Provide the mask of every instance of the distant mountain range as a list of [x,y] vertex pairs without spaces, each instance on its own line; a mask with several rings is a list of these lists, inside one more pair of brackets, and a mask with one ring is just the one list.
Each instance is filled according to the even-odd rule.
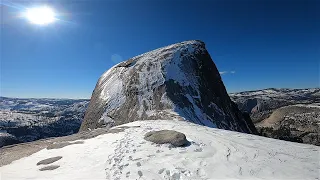
[[[259,90],[253,91],[248,91],[236,93],[230,93],[229,95],[233,101],[235,101],[240,109],[242,111],[254,114],[274,109],[288,105],[299,104],[307,104],[316,103],[320,102],[320,88],[298,89],[292,89],[282,88],[278,89],[274,88],[270,88],[268,89]],[[252,116],[254,122],[264,119],[260,117]]]
[[26,142],[51,137],[55,137],[69,135],[77,132],[81,124],[86,108],[90,100],[55,99],[46,99],[24,98],[14,98],[0,97],[0,147],[5,144],[10,144],[20,142]]
[[268,89],[242,92],[229,94],[232,100],[236,102],[240,110],[249,113],[251,118],[261,135],[273,138],[306,143],[320,145],[320,139],[319,135],[320,129],[320,88],[298,89],[280,89],[270,88]]
[[[280,89],[270,88],[268,89],[231,93],[229,95],[232,100],[236,102],[240,110],[249,114],[260,134],[272,138],[301,142],[319,145],[320,139],[317,132],[320,132],[319,126],[320,118],[319,108],[320,98],[320,88],[300,89]],[[79,129],[90,100],[86,99],[77,100],[69,99],[54,99],[44,98],[40,99],[32,98],[16,98],[0,97],[0,140],[0,144],[12,144],[20,142],[26,142],[44,138],[62,136],[76,133]]]

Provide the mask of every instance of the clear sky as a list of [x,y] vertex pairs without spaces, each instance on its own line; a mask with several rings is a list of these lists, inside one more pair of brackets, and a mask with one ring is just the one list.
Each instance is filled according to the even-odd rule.
[[[320,31],[320,1],[315,0],[184,0],[86,0],[18,1],[1,0],[1,57],[0,96],[19,97],[49,97],[72,98],[90,98],[92,92],[98,79],[102,73],[120,61],[160,47],[186,40],[198,39],[204,41],[210,54],[220,71],[228,92],[259,89],[272,87],[279,88],[298,88],[319,87]],[[23,18],[17,16],[28,7],[48,5],[58,13],[58,21],[44,26],[32,24]]]

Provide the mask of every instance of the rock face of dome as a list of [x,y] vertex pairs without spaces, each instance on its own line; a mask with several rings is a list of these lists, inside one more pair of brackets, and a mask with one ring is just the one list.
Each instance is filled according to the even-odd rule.
[[102,127],[109,127],[139,120],[178,119],[184,120],[207,126],[236,131],[250,133],[257,133],[250,119],[245,118],[234,103],[230,99],[222,82],[221,77],[206,48],[203,42],[194,40],[182,42],[154,50],[135,57],[116,65],[103,74],[98,81],[92,95],[90,103],[81,126],[80,131]]

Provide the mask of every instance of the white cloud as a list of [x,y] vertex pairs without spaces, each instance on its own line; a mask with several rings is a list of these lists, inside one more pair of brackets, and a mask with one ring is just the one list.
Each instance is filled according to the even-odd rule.
[[220,75],[229,74],[235,74],[237,72],[235,71],[220,71],[220,73],[219,71]]

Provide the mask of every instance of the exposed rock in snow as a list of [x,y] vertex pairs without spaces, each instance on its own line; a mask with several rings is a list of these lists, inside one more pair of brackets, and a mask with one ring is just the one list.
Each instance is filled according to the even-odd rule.
[[[289,142],[253,135],[202,126],[179,120],[163,120],[151,121],[136,121],[113,129],[123,129],[115,133],[108,133],[108,129],[98,129],[88,132],[83,132],[71,136],[32,142],[4,148],[0,151],[0,170],[1,178],[5,180],[26,179],[42,180],[47,179],[57,180],[66,179],[70,180],[87,179],[108,179],[112,180],[127,179],[200,179],[300,179],[311,180],[319,178],[320,161],[319,152],[320,148],[316,146]],[[173,148],[166,144],[157,145],[143,139],[146,132],[164,130],[178,130],[185,134],[190,144],[189,146]],[[69,141],[69,145],[58,149],[46,149],[47,145]],[[36,165],[39,161],[53,157],[63,157],[47,165]],[[83,143],[71,144],[79,141],[80,139]]]
[[61,159],[63,157],[61,156],[55,156],[57,157],[53,157],[42,160],[37,163],[37,165],[44,165],[51,164]]
[[146,133],[144,138],[145,140],[153,142],[157,144],[170,144],[174,146],[182,146],[187,145],[188,142],[185,135],[183,133],[172,130],[162,130],[158,131],[151,131],[147,133]]
[[50,166],[46,166],[39,169],[39,171],[43,171],[54,170],[60,167],[59,165],[48,165]]
[[130,59],[116,65],[103,74],[98,81],[94,91],[83,122],[81,126],[80,131],[101,127],[117,125],[138,120],[167,119],[173,119],[178,118],[206,126],[232,130],[242,132],[255,133],[256,131],[250,120],[246,120],[227,94],[219,73],[209,54],[205,48],[205,44],[200,41],[187,41],[175,44],[154,50]]

